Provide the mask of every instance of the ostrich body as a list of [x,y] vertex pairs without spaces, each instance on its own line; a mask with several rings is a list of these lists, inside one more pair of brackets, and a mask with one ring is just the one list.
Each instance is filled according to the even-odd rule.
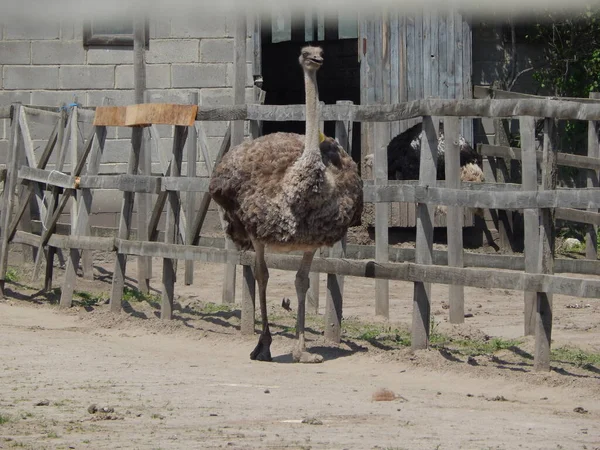
[[[387,146],[388,170],[388,180],[419,180],[422,128],[422,121],[394,137]],[[459,135],[460,169],[460,180],[464,182],[484,182],[485,178],[481,168],[482,158],[467,142],[463,137]],[[436,179],[445,180],[445,141],[443,131],[443,124],[440,124],[440,131],[438,136],[437,157],[437,166]],[[443,206],[436,206],[435,214],[445,215],[447,208]],[[373,161],[373,154],[365,158],[366,165],[372,167]],[[473,213],[483,217],[483,208],[474,208]]]
[[[406,130],[395,137],[391,140],[387,147],[388,163],[388,179],[395,180],[417,180],[419,176],[422,127],[422,122]],[[482,158],[467,142],[461,135],[459,138],[460,164],[461,168],[471,164],[482,165]],[[440,133],[438,137],[438,144],[437,151],[438,155],[437,172],[436,178],[439,180],[445,179],[445,141],[443,133],[443,126],[440,126]],[[471,171],[477,170],[472,167]]]
[[255,275],[258,286],[262,323],[262,331],[257,345],[250,356],[252,360],[271,361],[270,345],[272,340],[267,316],[266,289],[269,275],[265,260],[265,247],[276,252],[303,251],[303,258],[296,276],[295,286],[298,298],[297,333],[298,342],[292,353],[295,362],[321,362],[323,357],[306,352],[304,336],[305,301],[309,283],[309,271],[316,250],[322,246],[331,246],[342,238],[349,227],[359,223],[362,210],[362,184],[355,162],[332,138],[320,138],[318,115],[319,105],[316,74],[323,61],[321,48],[315,47],[304,47],[299,60],[305,75],[306,103],[306,134],[275,133],[242,143],[231,150],[216,167],[210,183],[210,192],[213,198],[223,209],[227,225],[226,232],[240,250],[255,249]]

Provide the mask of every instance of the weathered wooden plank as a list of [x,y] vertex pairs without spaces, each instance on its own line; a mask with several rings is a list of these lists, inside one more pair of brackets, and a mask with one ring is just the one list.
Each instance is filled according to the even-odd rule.
[[1,235],[0,246],[0,299],[3,299],[5,295],[5,286],[6,274],[8,266],[9,240],[8,228],[10,223],[14,200],[14,194],[17,182],[17,170],[19,146],[19,130],[20,104],[14,104],[12,107],[13,117],[11,128],[7,169],[8,171],[4,187],[4,197],[3,208],[0,214],[0,231]]
[[457,206],[475,208],[490,208],[513,209],[571,207],[576,208],[600,207],[600,189],[596,188],[570,189],[558,189],[554,191],[542,192],[532,190],[520,191],[482,190],[460,190],[423,186],[403,185],[381,186],[365,185],[364,190],[364,202],[413,202],[451,206]]
[[[41,264],[41,258],[44,254],[46,261],[45,286],[50,287],[52,281],[53,261],[55,250],[51,247],[45,250],[44,247],[47,243],[48,238],[52,233],[57,221],[73,192],[72,189],[64,192],[59,203],[57,203],[59,192],[57,188],[53,188],[51,198],[48,205],[44,229],[37,252],[33,275],[33,280],[37,280]],[[70,123],[73,116],[67,117],[67,113],[66,108],[61,107],[61,117],[59,122],[58,139],[59,150],[55,166],[55,170],[62,172],[67,152],[68,139],[71,128]],[[56,206],[56,211],[53,210]]]
[[[234,29],[233,76],[233,99],[234,105],[241,105],[245,103],[246,57],[246,34],[247,22],[245,11],[239,9],[234,15],[235,31]],[[236,265],[233,263],[226,264],[222,290],[222,303],[234,303],[236,295]],[[244,134],[244,121],[240,120],[236,120],[231,122],[231,147],[233,148],[240,144],[243,140]],[[226,248],[235,249],[235,244],[228,239],[226,244]],[[249,288],[244,291],[249,294],[252,290]],[[246,274],[251,276],[252,272],[250,271]],[[251,281],[247,277],[244,281]],[[249,306],[249,302],[245,302]]]
[[[416,349],[427,348],[429,343],[431,296],[431,284],[419,281],[414,284],[411,338],[411,348]],[[437,154],[437,126],[438,121],[429,116],[423,116],[423,134],[421,140],[421,148],[419,180],[421,186],[435,186],[436,180]],[[423,203],[417,203],[417,219],[415,253],[415,260],[417,264],[431,265],[433,261],[433,228],[434,210],[433,206]]]
[[[343,303],[344,279],[343,275],[327,274],[327,292],[325,310],[325,328],[324,335],[327,340],[338,343],[341,341],[341,328],[343,313]],[[341,122],[336,122],[335,131],[335,136],[342,148],[347,148],[350,137],[348,130],[348,124]],[[336,243],[329,251],[329,257],[342,258],[346,257],[346,235],[342,240]]]
[[194,192],[209,192],[210,178],[193,178],[171,177],[162,177],[160,180],[160,190],[165,191]]
[[[600,280],[510,271],[500,271],[496,269],[470,268],[458,268],[425,264],[403,263],[378,263],[372,260],[355,260],[331,258],[315,258],[311,269],[323,273],[336,273],[340,275],[427,283],[452,284],[490,289],[529,290],[586,298],[600,298]],[[198,261],[214,263],[224,263],[230,258],[234,258],[238,265],[251,264],[255,257],[254,252],[238,252],[206,247],[125,240],[116,238],[115,244],[119,252],[131,255],[140,255],[165,258],[192,259]],[[297,255],[267,254],[266,259],[268,268],[290,271],[297,271],[303,256]]]
[[78,184],[73,176],[54,170],[51,171],[28,166],[23,166],[18,169],[18,178],[24,180],[32,181],[38,183],[43,183],[49,186],[58,187],[69,189],[74,189]]
[[[193,223],[192,228],[194,239],[193,243],[196,245],[200,236],[200,232],[210,205],[211,197],[209,193],[205,192],[201,199],[199,207]],[[231,139],[231,123],[226,132],[219,150],[215,158],[214,166],[216,166],[221,160],[230,147]]]
[[[150,132],[152,139],[156,144],[157,153],[159,158],[162,174],[167,177],[170,176],[171,170],[172,152],[170,155],[165,147],[159,146],[160,138],[156,124],[150,127]],[[168,195],[164,196],[159,196],[154,210],[153,211],[148,227],[150,235],[153,235],[155,228],[158,224],[161,212]],[[179,218],[180,221],[179,226],[180,238],[182,242],[185,242],[185,238],[187,227],[185,211],[180,211]],[[155,208],[159,206],[161,207],[159,209]]]
[[[459,122],[458,118],[446,118],[444,121],[445,144],[445,169],[446,187],[454,189],[460,189],[460,151],[458,146],[459,132]],[[447,211],[447,231],[448,253],[448,265],[455,267],[463,267],[463,210],[459,207],[449,207]],[[464,287],[460,286],[451,286],[449,292],[449,319],[451,323],[464,323]]]
[[[599,136],[600,122],[594,122],[590,121],[588,124],[588,157],[595,160],[599,165],[592,170],[587,170],[587,186],[598,188],[600,185],[600,143]],[[595,261],[598,257],[598,224],[587,226],[586,235],[586,257]],[[600,100],[600,93],[594,92],[590,94],[590,98],[596,100]],[[597,208],[589,208],[590,214],[596,214],[599,212]]]
[[[327,121],[348,120],[359,122],[386,122],[416,118],[424,115],[474,117],[518,117],[522,116],[539,117],[551,117],[561,119],[586,120],[600,120],[600,104],[583,104],[579,102],[569,101],[529,99],[508,100],[488,99],[461,99],[457,100],[439,99],[423,99],[404,103],[385,105],[357,105],[349,106],[325,105],[322,110],[322,118]],[[239,113],[239,107],[220,107],[220,120],[234,119],[285,121],[305,121],[303,105],[259,105],[249,104],[245,106],[247,114]]]
[[[147,91],[147,72],[145,58],[145,45],[146,21],[142,14],[136,14],[133,19],[133,67],[134,89],[134,103],[139,104],[150,103],[148,100],[150,95]],[[135,197],[137,214],[136,216],[140,239],[148,240],[148,225],[152,196],[144,193],[138,193]],[[140,161],[138,169],[138,174],[151,175],[152,154],[150,144],[149,130],[143,130],[140,151]],[[152,272],[151,266],[152,262],[150,258],[137,258],[137,279],[139,291],[146,294],[150,291],[150,280]]]
[[[25,113],[24,108],[21,108],[19,118],[21,134],[26,160],[29,166],[34,168],[38,166],[35,155],[33,142],[31,138],[30,132]],[[35,184],[33,185],[37,206],[41,218],[46,215],[46,206],[44,205],[42,193],[39,185]],[[54,120],[53,125],[58,124]]]
[[[176,277],[177,259],[169,258],[163,258],[162,292],[161,305],[161,319],[171,321],[174,301],[174,289]],[[181,212],[181,201],[178,192],[169,190],[167,202],[167,214],[165,228],[165,244],[173,244],[177,243],[179,232],[179,216]],[[183,151],[188,132],[188,127],[180,126],[175,127],[175,133],[173,141],[171,165],[171,176],[176,177],[181,176],[181,171],[183,155]]]
[[[93,250],[109,252],[115,250],[115,242],[114,238],[108,237],[82,236],[70,236],[57,234],[53,234],[50,238],[48,242],[50,246],[63,249],[68,249]],[[30,233],[22,231],[17,231],[12,242],[37,247],[39,243],[40,237],[38,234]]]
[[[127,260],[127,255],[117,251],[113,273],[111,296],[110,297],[110,310],[113,312],[120,312],[122,305],[123,290],[125,285],[125,279]],[[119,239],[128,239],[130,235],[134,200],[134,193],[126,191],[123,194],[119,219],[119,230],[117,235]],[[127,175],[133,175],[137,174],[139,163],[140,152],[142,144],[143,134],[143,127],[135,127],[132,129],[131,144],[131,150],[129,156],[127,170]]]
[[[388,171],[387,144],[390,140],[390,125],[385,123],[374,123],[373,174],[374,181],[379,185],[386,185],[388,180]],[[381,262],[388,262],[389,235],[389,223],[390,207],[388,203],[376,203],[375,208],[375,233],[376,261]],[[383,95],[389,95],[389,88],[382,92],[382,72],[388,74],[390,70],[388,48],[388,37],[385,36],[385,52],[380,43],[384,38],[380,33],[376,33],[374,68],[378,68],[375,77],[375,100],[381,102],[390,101]],[[376,280],[375,287],[375,314],[389,319],[389,280]],[[383,82],[383,86],[389,85],[389,75]],[[380,28],[381,21],[376,21],[376,27]]]
[[554,100],[571,101],[583,103],[589,103],[596,104],[600,103],[600,98],[590,95],[590,98],[568,97],[543,96],[503,90],[492,88],[487,86],[473,86],[473,97],[476,99],[490,98],[503,99],[535,99]]
[[[576,155],[564,153],[558,153],[557,158],[557,162],[559,166],[566,166],[594,170],[600,170],[600,160],[595,157]],[[478,144],[478,150],[482,156],[488,156],[497,157],[509,160],[522,160],[522,153],[520,148],[482,144]],[[536,151],[535,154],[537,162],[541,162],[543,155],[543,151]]]
[[[80,260],[80,250],[77,248],[70,248],[69,254],[65,270],[65,276],[61,290],[60,307],[65,308],[71,307],[72,303],[72,298],[76,283],[77,273]],[[91,189],[87,188],[81,190],[81,198],[78,205],[77,220],[74,226],[71,226],[71,237],[76,238],[81,238],[98,239],[92,237],[84,236],[88,231],[93,198],[93,193]],[[96,134],[95,138],[96,142],[91,151],[87,167],[87,174],[93,174],[98,173],[105,142],[106,138],[106,127],[95,127]]]
[[[555,218],[568,221],[588,224],[598,226],[600,226],[600,213],[591,211],[586,211],[570,208],[556,208],[555,213]],[[598,259],[593,257],[589,259]]]
[[[187,179],[195,179],[197,175],[198,147],[198,132],[195,123],[188,131],[188,138],[186,143],[187,153]],[[185,213],[186,223],[191,225],[194,219],[196,202],[196,196],[195,192],[186,192],[185,200],[186,204]],[[194,261],[190,260],[185,260],[184,281],[185,285],[190,285],[193,283]],[[194,236],[193,237],[191,226],[187,225],[184,243],[188,245],[192,244]],[[197,105],[199,102],[198,92],[193,92],[188,95],[188,102]],[[201,124],[197,124],[202,129]]]
[[[536,295],[535,310],[535,337],[534,370],[550,370],[550,354],[552,327],[552,294],[538,291]],[[537,272],[544,274],[554,274],[555,227],[553,210],[545,208],[540,210],[538,251],[537,262]],[[544,134],[541,190],[551,190],[556,188],[558,176],[556,127],[554,119],[544,119]]]
[[[537,190],[538,185],[537,180],[537,167],[535,153],[535,125],[534,118],[530,117],[521,117],[519,121],[520,125],[521,145],[523,150],[522,155],[522,182],[523,190],[533,191]],[[526,208],[523,212],[524,218],[524,238],[525,246],[524,250],[525,262],[525,271],[529,273],[535,273],[537,269],[538,246],[539,240],[539,218],[537,209]],[[536,325],[536,321],[535,307],[537,295],[534,291],[524,292],[524,331],[525,335],[531,335],[535,333]]]
[[[19,199],[19,206],[17,211],[13,218],[9,227],[9,234],[8,241],[12,240],[13,236],[18,224],[22,217],[34,191],[33,186],[30,185],[25,196]],[[51,154],[56,144],[57,140],[59,123],[56,124],[46,144],[46,146],[38,162],[38,169],[44,169],[48,162]],[[4,170],[5,174],[6,170]]]
[[198,105],[189,105],[158,103],[150,103],[146,104],[139,104],[124,106],[100,106],[96,108],[96,113],[93,125],[130,127],[135,126],[148,126],[152,124],[161,124],[183,126],[192,126],[196,118],[198,110]]

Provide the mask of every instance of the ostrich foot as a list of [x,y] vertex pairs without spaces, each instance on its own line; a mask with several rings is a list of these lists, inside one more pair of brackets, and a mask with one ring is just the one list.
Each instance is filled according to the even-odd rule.
[[272,341],[270,334],[261,334],[257,345],[250,355],[250,360],[255,360],[268,362],[272,361],[270,350],[270,345]]
[[323,362],[323,355],[315,354],[307,352],[303,336],[299,338],[297,346],[293,348],[292,354],[293,362],[300,363],[319,363]]

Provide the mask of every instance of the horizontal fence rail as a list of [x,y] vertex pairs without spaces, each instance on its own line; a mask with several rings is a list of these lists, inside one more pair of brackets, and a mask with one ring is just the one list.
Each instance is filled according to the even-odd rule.
[[551,191],[498,191],[494,192],[484,191],[472,191],[424,186],[401,185],[395,186],[380,186],[372,185],[364,187],[364,201],[378,203],[397,202],[415,202],[427,204],[481,208],[514,209],[526,209],[568,207],[577,208],[600,208],[600,188],[568,189],[559,189]]
[[[600,120],[600,103],[586,103],[548,99],[512,99],[500,100],[494,99],[460,100],[426,99],[402,103],[383,105],[351,105],[339,104],[321,105],[321,120],[330,121],[375,122],[390,122],[428,116],[466,117],[479,118],[488,117],[505,118],[525,116],[538,117],[551,117],[557,119],[588,120]],[[200,121],[231,120],[279,121],[305,121],[305,105],[268,105],[248,104],[242,105],[205,108],[200,106],[196,119]]]

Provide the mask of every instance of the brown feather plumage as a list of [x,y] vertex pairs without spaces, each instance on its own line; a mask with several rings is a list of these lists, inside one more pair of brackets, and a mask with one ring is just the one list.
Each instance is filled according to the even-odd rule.
[[215,169],[210,185],[210,192],[214,200],[224,209],[227,226],[226,232],[240,249],[252,249],[250,234],[262,242],[277,249],[292,250],[296,248],[330,246],[342,238],[348,227],[359,224],[363,205],[362,186],[356,164],[335,140],[328,138],[320,144],[321,162],[307,161],[305,170],[298,171],[295,165],[301,158],[304,148],[304,136],[291,133],[275,133],[250,141],[246,141],[231,150]]

